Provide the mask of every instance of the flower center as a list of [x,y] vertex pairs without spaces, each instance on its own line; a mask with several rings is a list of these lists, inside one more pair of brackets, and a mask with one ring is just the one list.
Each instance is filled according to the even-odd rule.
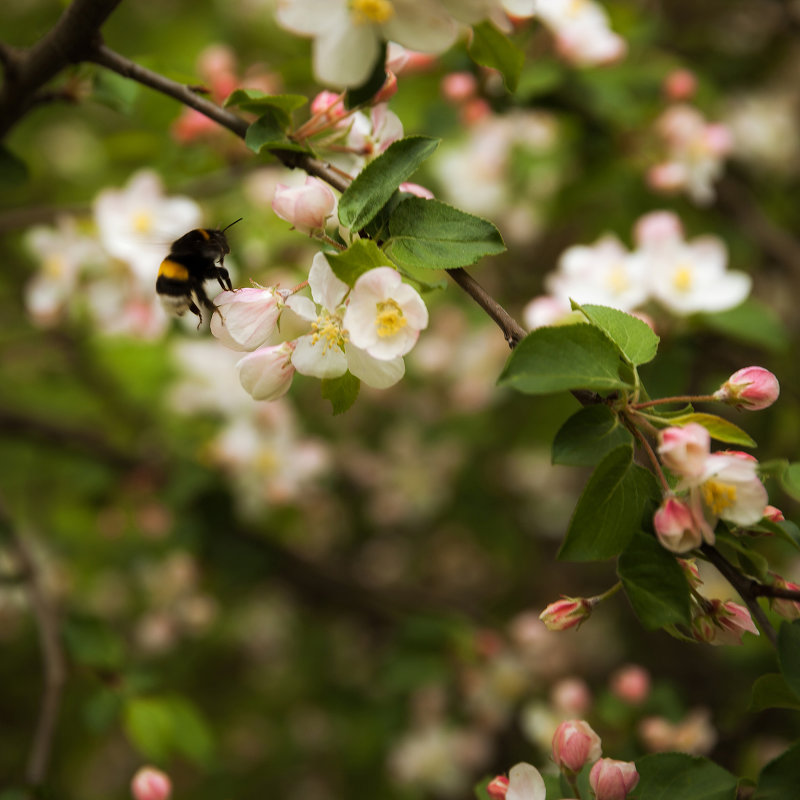
[[328,348],[338,347],[342,341],[341,320],[336,314],[331,314],[328,310],[323,310],[319,317],[311,324],[312,334],[312,344],[315,345],[321,341],[323,353],[327,352]]
[[153,222],[153,216],[149,211],[143,210],[138,210],[133,216],[132,223],[134,232],[141,234],[147,233],[151,230]]
[[623,265],[619,264],[615,264],[610,270],[606,278],[606,283],[613,293],[617,294],[621,294],[627,290],[630,286],[630,282],[625,269]]
[[394,7],[391,0],[351,0],[351,7],[355,22],[359,24],[368,23],[380,24],[385,23],[394,15]]
[[66,259],[61,254],[50,254],[45,260],[43,266],[44,273],[50,278],[56,279],[64,277],[67,271]]
[[680,265],[675,272],[673,276],[673,284],[676,290],[680,292],[687,292],[691,289],[692,283],[692,272],[691,268],[685,265]]
[[703,498],[706,504],[715,516],[720,516],[723,511],[733,505],[736,500],[736,487],[732,485],[723,483],[714,479],[710,479],[701,486]]
[[382,338],[392,336],[408,324],[398,303],[393,299],[377,303],[377,313],[375,322],[378,336]]

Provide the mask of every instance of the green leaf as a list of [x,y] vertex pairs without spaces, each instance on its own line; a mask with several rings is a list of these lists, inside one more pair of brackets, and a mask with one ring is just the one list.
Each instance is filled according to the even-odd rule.
[[680,753],[663,753],[645,756],[635,761],[640,778],[634,796],[653,800],[731,800],[735,800],[738,780],[734,775],[706,758],[692,756]]
[[524,63],[524,55],[497,27],[486,21],[473,26],[473,36],[468,49],[470,57],[479,65],[498,70],[503,76],[506,87],[512,93],[516,90],[521,70]]
[[635,613],[647,630],[655,630],[671,624],[690,624],[691,620],[689,586],[685,576],[675,557],[661,546],[654,536],[641,532],[637,532],[626,549],[621,553],[618,563],[618,573]]
[[778,662],[781,673],[790,689],[800,698],[800,620],[790,622],[783,622],[778,633]]
[[712,438],[724,442],[749,447],[755,447],[756,443],[746,432],[733,423],[719,416],[706,413],[693,412],[669,418],[670,425],[682,426],[691,423],[697,423],[707,429]]
[[604,333],[590,324],[570,325],[538,328],[521,341],[511,354],[497,382],[528,394],[545,394],[576,389],[607,391],[629,388],[629,384],[618,376],[621,363],[619,350]]
[[714,314],[702,315],[701,319],[706,326],[734,339],[757,345],[769,350],[782,351],[788,347],[789,337],[786,329],[778,316],[768,307],[751,298],[735,308]]
[[224,107],[237,106],[244,111],[262,114],[269,109],[275,109],[283,113],[285,119],[288,119],[291,112],[309,102],[304,95],[288,94],[272,95],[256,89],[236,89],[224,101]]
[[499,231],[491,222],[460,210],[439,201],[415,197],[411,197],[402,201],[397,207],[389,222],[390,238],[385,248],[388,255],[401,267],[435,269],[449,269],[470,265],[484,256],[499,254],[506,249]]
[[333,414],[338,415],[348,410],[354,403],[359,393],[361,381],[350,373],[346,373],[338,378],[326,379],[321,380],[322,397],[331,402]]
[[336,276],[351,288],[360,275],[374,268],[382,266],[391,266],[391,261],[373,241],[365,239],[357,239],[345,251],[334,253],[325,253],[326,258]]
[[786,800],[797,797],[798,786],[800,786],[800,742],[796,742],[788,750],[765,766],[759,775],[757,789],[751,800]]
[[29,172],[27,166],[23,160],[18,157],[8,149],[4,145],[0,144],[0,186],[16,186],[25,182],[29,176]]
[[125,646],[123,640],[103,621],[87,616],[72,616],[64,625],[63,634],[70,656],[79,664],[105,670],[117,670],[123,666],[125,655]]
[[277,109],[270,108],[248,127],[245,136],[245,145],[254,152],[258,153],[263,149],[273,150],[278,149],[300,151],[305,151],[306,148],[290,140],[285,131],[288,126],[288,120],[284,118],[283,112]]
[[356,177],[341,196],[338,207],[339,219],[343,226],[359,231],[372,220],[400,185],[409,178],[436,149],[439,143],[438,139],[421,136],[413,136],[401,139],[391,144],[383,154],[368,164]]
[[659,487],[652,473],[632,463],[633,449],[628,444],[613,449],[597,466],[582,493],[570,522],[565,539],[558,553],[558,559],[581,561],[606,559],[618,555],[627,547],[634,534],[641,529],[644,520],[651,516],[660,499]]
[[174,735],[174,728],[172,716],[169,706],[162,698],[148,697],[135,697],[128,700],[123,713],[123,728],[132,745],[144,756],[155,761],[165,761],[173,751]]
[[753,685],[751,701],[747,711],[756,712],[772,708],[785,708],[800,710],[800,698],[790,689],[782,675],[778,673],[769,673],[759,677]]
[[800,500],[800,462],[795,462],[787,465],[780,477],[780,484],[784,491],[796,500]]
[[107,69],[99,68],[92,75],[92,100],[125,115],[131,115],[140,92],[140,84],[133,80],[124,77]]
[[552,447],[552,463],[573,466],[594,466],[612,450],[621,445],[632,443],[632,437],[629,431],[621,425],[617,416],[605,405],[595,405],[582,408],[568,419],[557,432]]
[[371,72],[363,84],[357,87],[350,89],[346,92],[344,104],[347,109],[352,109],[371,100],[379,90],[383,87],[387,77],[385,69],[386,55],[387,44],[384,42],[379,50],[374,61]]
[[625,359],[634,366],[647,363],[655,357],[658,348],[659,338],[646,323],[639,319],[617,309],[595,305],[589,305],[581,306],[573,303],[573,308],[577,308],[583,312],[592,324],[604,331],[609,338],[616,344]]
[[212,755],[213,741],[208,725],[193,704],[184,697],[174,696],[130,697],[123,712],[123,727],[130,741],[144,756],[157,761],[164,761],[174,754],[179,753],[199,764],[207,762]]

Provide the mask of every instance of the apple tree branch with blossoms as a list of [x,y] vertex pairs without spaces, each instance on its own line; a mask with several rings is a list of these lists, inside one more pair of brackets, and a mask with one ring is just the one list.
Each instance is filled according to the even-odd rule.
[[[791,214],[779,200],[758,198],[740,162],[789,185],[800,173],[800,154],[782,127],[799,101],[778,91],[730,100],[723,121],[708,121],[711,90],[670,51],[671,39],[690,48],[662,10],[660,42],[637,4],[568,0],[280,0],[237,10],[242,39],[270,43],[270,62],[241,73],[232,49],[217,44],[202,51],[196,85],[173,79],[168,46],[155,59],[131,59],[139,18],[117,0],[73,0],[31,45],[1,41],[0,158],[8,187],[31,186],[0,215],[0,230],[21,231],[11,251],[37,263],[32,275],[10,270],[11,356],[21,378],[34,373],[42,402],[20,387],[0,411],[11,479],[0,485],[0,562],[12,642],[20,606],[29,609],[44,664],[38,720],[26,728],[27,768],[8,763],[10,798],[113,795],[158,800],[203,788],[202,798],[287,789],[295,781],[322,798],[359,791],[347,775],[288,766],[274,786],[257,768],[294,738],[303,755],[331,756],[334,729],[355,712],[354,687],[410,706],[409,728],[358,712],[388,743],[389,756],[352,733],[390,797],[475,795],[500,800],[657,798],[671,785],[685,798],[791,797],[797,792],[800,737],[796,719],[748,759],[720,758],[706,709],[678,712],[635,664],[614,672],[604,703],[592,706],[587,683],[569,675],[550,634],[573,629],[585,661],[606,660],[602,616],[625,596],[634,623],[681,663],[705,645],[750,647],[749,709],[731,700],[726,714],[786,714],[800,707],[800,584],[793,581],[800,531],[770,499],[799,502],[796,359],[789,357],[798,244],[789,232]],[[447,505],[465,458],[433,392],[471,424],[475,458],[490,472],[536,425],[545,430],[551,464],[572,467],[584,483],[562,505],[548,557],[598,568],[582,591],[566,572],[555,591],[545,569],[533,602],[509,591],[502,635],[486,607],[505,589],[501,577],[473,597],[468,575],[485,567],[466,543],[446,546],[440,572],[460,590],[450,595],[402,582],[403,567],[430,557],[409,538],[437,522],[445,540],[482,518],[486,536],[531,519],[547,531],[549,503],[561,502],[555,467],[516,460],[489,481],[463,478],[463,496]],[[169,689],[157,663],[209,634],[250,581],[254,591],[224,626],[203,681],[237,659],[268,666],[281,689],[256,711],[245,699],[218,732],[208,719],[217,712]],[[198,325],[171,320],[157,305],[155,279],[173,241],[197,227],[204,238],[245,216],[229,236],[236,288],[219,292]],[[57,756],[70,702],[79,703],[87,729],[108,739],[84,766]],[[95,530],[118,567],[70,575],[55,563],[85,545],[75,531]],[[359,621],[320,632],[307,674],[290,661],[303,647],[304,620],[336,607]],[[55,489],[62,466],[38,474],[24,443],[53,448],[78,493]],[[112,168],[129,176],[121,189],[108,184],[94,127],[114,139]],[[800,23],[789,9],[758,23],[747,23],[767,40]],[[337,451],[323,442],[337,427],[381,439],[375,451],[347,440]],[[115,126],[157,100],[168,100],[136,134]],[[732,65],[749,29],[738,21],[717,58]],[[450,280],[474,305],[451,319],[443,296]],[[195,196],[216,196],[223,223],[206,228]],[[63,200],[85,174],[100,187],[72,209]],[[260,581],[266,567],[301,601],[302,611]],[[141,153],[177,166],[174,195]],[[322,653],[331,647],[331,662],[354,686],[327,686]],[[425,612],[462,618],[464,628],[424,627]],[[750,420],[761,429],[777,446],[757,460]],[[746,268],[744,254],[767,253],[766,277]],[[129,635],[115,632],[139,602],[144,610]],[[243,203],[275,212],[267,224],[239,211]],[[485,258],[502,276],[477,279],[471,272]],[[505,566],[528,583],[514,543]],[[386,427],[360,413],[383,402]],[[216,570],[216,587],[204,588],[201,562]],[[263,690],[252,668],[240,673],[256,695]],[[160,361],[168,342],[182,374]],[[359,558],[337,557],[349,535]],[[185,550],[154,554],[173,536]],[[163,19],[164,29],[179,38],[182,24]],[[79,479],[70,457],[92,464]],[[786,371],[750,364],[770,357]],[[304,262],[302,275],[275,265]],[[548,704],[531,699],[552,684]],[[608,227],[631,231],[629,246]],[[264,224],[269,236],[238,232]],[[521,731],[529,749],[507,742]],[[52,407],[61,390],[69,412]],[[510,411],[490,413],[499,396]],[[437,189],[410,182],[423,174]],[[297,418],[317,434],[305,439]]]

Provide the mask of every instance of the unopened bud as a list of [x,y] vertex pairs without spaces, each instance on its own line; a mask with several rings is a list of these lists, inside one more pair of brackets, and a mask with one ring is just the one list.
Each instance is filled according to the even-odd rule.
[[741,409],[754,410],[760,410],[768,407],[776,401],[779,395],[779,382],[773,373],[761,367],[751,366],[740,370],[733,374],[714,394],[715,398]]
[[135,800],[166,800],[170,797],[172,788],[170,778],[163,772],[153,767],[146,766],[139,769],[134,776],[131,783],[131,792]]
[[588,762],[597,760],[601,754],[601,740],[588,723],[582,720],[570,720],[562,723],[558,726],[553,737],[552,744],[553,759],[560,768],[576,773]]
[[574,598],[562,596],[562,599],[548,605],[539,617],[548,629],[552,631],[559,631],[571,628],[580,624],[590,616],[594,604],[586,598]]
[[[785,598],[772,597],[769,601],[771,609],[776,613],[785,619],[792,620],[800,618],[800,602]],[[789,581],[778,575],[774,575],[772,585],[776,587],[796,591],[800,591],[800,585]]]
[[310,234],[324,229],[327,220],[333,213],[336,202],[335,197],[330,189],[318,179],[308,176],[303,186],[289,187],[281,184],[277,185],[272,203],[272,207],[277,216],[289,222],[298,230]]
[[397,93],[398,87],[398,83],[396,74],[388,69],[386,75],[386,79],[383,85],[374,96],[370,102],[373,105],[386,102]]
[[776,507],[771,505],[767,505],[764,510],[764,517],[768,520],[775,523],[785,521],[785,517],[782,511]]
[[596,800],[624,800],[639,782],[639,775],[634,762],[625,762],[604,757],[595,763],[590,772],[589,779],[590,785],[595,794]]
[[656,534],[659,541],[664,548],[675,553],[684,553],[703,545],[703,528],[690,507],[673,496],[668,496],[654,515],[653,522]]
[[676,69],[667,76],[664,82],[664,91],[668,98],[673,101],[686,100],[693,96],[697,88],[697,80],[694,74],[690,70],[684,69]]
[[649,694],[651,682],[649,672],[641,666],[631,664],[621,668],[611,677],[611,690],[618,697],[626,702],[635,705],[642,704]]
[[509,779],[503,775],[498,775],[490,781],[486,788],[487,793],[492,800],[505,800],[509,784]]

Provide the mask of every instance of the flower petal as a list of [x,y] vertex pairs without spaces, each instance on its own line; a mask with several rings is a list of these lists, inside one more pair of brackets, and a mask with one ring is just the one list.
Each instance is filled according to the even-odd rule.
[[340,377],[348,370],[348,361],[343,351],[338,347],[325,347],[323,341],[312,342],[312,335],[304,335],[297,340],[295,349],[292,355],[292,363],[299,373],[321,379]]
[[404,376],[405,366],[402,357],[398,357],[391,360],[377,360],[364,351],[348,343],[345,347],[348,368],[351,373],[368,385],[374,388],[385,389],[397,383]]

